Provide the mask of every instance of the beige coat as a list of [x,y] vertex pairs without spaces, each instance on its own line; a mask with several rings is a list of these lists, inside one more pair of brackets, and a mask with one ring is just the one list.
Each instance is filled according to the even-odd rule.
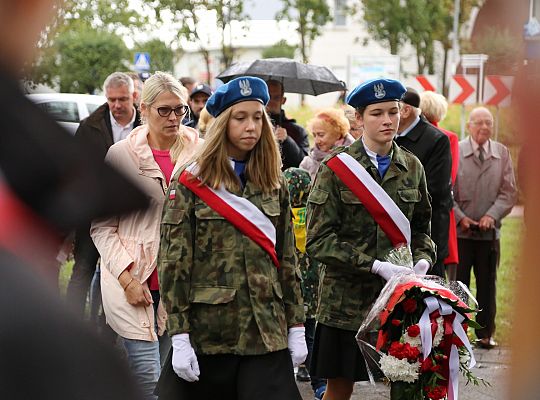
[[[130,273],[146,287],[148,278],[156,267],[157,257],[159,249],[160,224],[163,205],[168,185],[162,172],[155,161],[147,140],[148,127],[144,125],[134,129],[125,139],[113,145],[109,150],[106,157],[107,162],[123,172],[150,197],[150,205],[148,209],[120,217],[116,217],[93,222],[90,233],[101,257],[101,285],[103,304],[107,322],[121,337],[140,340],[155,341],[157,337],[153,328],[154,314],[152,305],[147,307],[130,305],[118,280],[119,276],[131,263],[135,263]],[[203,141],[194,129],[183,127],[185,148],[175,166],[175,171],[192,157],[195,151]],[[159,335],[164,331],[166,314],[161,304],[158,310]]]
[[496,230],[496,238],[499,238],[499,232],[501,225],[501,220],[511,211],[517,200],[517,192],[511,157],[508,150],[503,144],[490,140],[490,155],[482,164],[474,153],[470,137],[459,142],[459,148],[460,156],[458,174],[454,188],[454,207],[458,238],[481,240],[493,240],[493,232],[463,232],[459,226],[459,222],[466,216],[476,221],[480,220],[482,216],[489,215],[495,220]]

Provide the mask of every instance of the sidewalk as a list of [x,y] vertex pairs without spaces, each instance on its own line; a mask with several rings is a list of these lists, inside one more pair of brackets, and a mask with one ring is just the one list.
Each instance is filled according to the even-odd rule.
[[[474,353],[477,361],[477,366],[473,369],[473,373],[489,382],[492,386],[485,386],[481,384],[479,386],[465,385],[463,378],[460,382],[459,393],[459,400],[486,400],[490,399],[503,400],[508,399],[507,392],[508,386],[507,373],[509,372],[510,352],[509,348],[502,347],[490,350],[478,349],[474,349]],[[351,400],[368,400],[389,399],[389,387],[382,383],[378,383],[374,386],[366,382],[360,382],[355,385],[354,391]],[[314,396],[309,383],[298,382],[298,386],[304,400],[313,400]]]

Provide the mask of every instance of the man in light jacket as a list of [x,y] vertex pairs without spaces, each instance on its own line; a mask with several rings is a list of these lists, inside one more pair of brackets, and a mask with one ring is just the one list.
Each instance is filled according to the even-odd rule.
[[512,162],[508,149],[503,145],[490,139],[493,131],[493,117],[489,110],[483,107],[472,109],[467,126],[471,136],[459,142],[460,155],[459,168],[454,191],[454,208],[457,226],[459,261],[457,269],[457,279],[469,286],[471,266],[473,268],[477,284],[477,299],[481,310],[477,315],[477,322],[483,327],[476,330],[479,347],[490,348],[496,345],[492,337],[495,331],[496,299],[496,274],[500,256],[500,245],[499,241],[501,222],[504,217],[509,214],[516,201],[517,193]]

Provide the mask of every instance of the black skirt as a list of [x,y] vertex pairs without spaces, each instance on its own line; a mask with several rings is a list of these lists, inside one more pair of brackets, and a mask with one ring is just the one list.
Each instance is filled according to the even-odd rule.
[[244,356],[227,354],[219,355],[197,355],[200,371],[199,382],[188,382],[178,377],[172,367],[172,348],[162,370],[155,392],[160,400],[255,400],[302,400],[301,396],[295,381],[292,363],[288,349],[269,353],[264,355]]
[[310,375],[313,377],[329,379],[334,378],[345,378],[352,381],[365,381],[369,380],[366,364],[355,338],[357,332],[331,327],[318,323],[316,328],[310,370]]

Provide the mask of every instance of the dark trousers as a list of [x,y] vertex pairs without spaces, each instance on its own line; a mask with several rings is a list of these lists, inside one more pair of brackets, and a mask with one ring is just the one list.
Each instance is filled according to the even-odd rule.
[[67,300],[70,307],[80,316],[84,316],[87,294],[95,272],[99,254],[90,236],[89,232],[90,226],[77,230],[75,237],[74,256],[75,261],[72,274],[67,289]]
[[458,239],[458,243],[459,263],[457,269],[456,279],[462,282],[468,286],[470,285],[470,272],[472,267],[475,275],[477,288],[476,295],[480,311],[476,317],[476,321],[484,328],[476,330],[477,338],[488,338],[494,335],[495,329],[496,301],[496,281],[500,250],[500,243],[498,239],[490,240],[482,240]]
[[302,400],[295,381],[292,363],[288,348],[262,355],[244,356],[228,354],[216,355],[197,355],[200,371],[199,382],[188,382],[178,377],[172,368],[172,349],[162,370],[156,391],[160,400],[256,400]]

